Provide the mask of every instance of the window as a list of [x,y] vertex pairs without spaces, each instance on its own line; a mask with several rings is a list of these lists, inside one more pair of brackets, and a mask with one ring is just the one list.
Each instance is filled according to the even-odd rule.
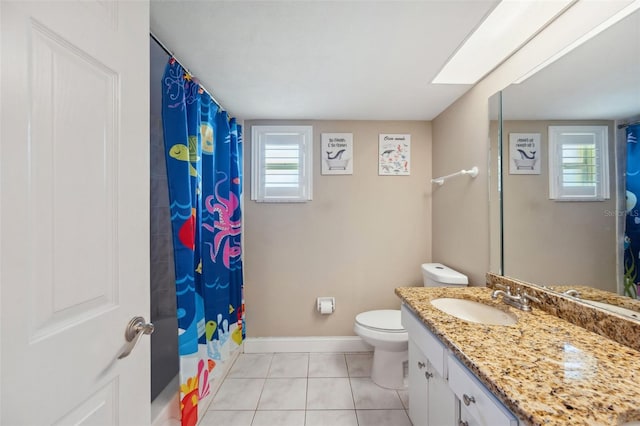
[[549,126],[549,176],[550,198],[560,201],[600,201],[609,198],[608,141],[608,126]]
[[252,126],[252,178],[251,199],[260,202],[305,202],[312,199],[312,143],[313,137],[312,126]]

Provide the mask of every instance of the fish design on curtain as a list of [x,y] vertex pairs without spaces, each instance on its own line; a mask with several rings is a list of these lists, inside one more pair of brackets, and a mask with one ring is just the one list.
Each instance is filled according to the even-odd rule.
[[640,139],[640,124],[631,125],[626,128],[626,148],[627,152],[626,183],[626,215],[624,245],[624,295],[636,298],[638,295],[638,288],[640,281],[638,274],[638,270],[640,267],[640,206],[638,202],[640,199],[640,147],[638,143]]
[[196,425],[199,417],[198,408],[199,402],[210,394],[209,381],[220,373],[221,366],[242,343],[244,336],[243,320],[244,316],[241,238],[242,128],[224,112],[175,59],[171,57],[163,75],[163,122],[175,262],[182,425]]

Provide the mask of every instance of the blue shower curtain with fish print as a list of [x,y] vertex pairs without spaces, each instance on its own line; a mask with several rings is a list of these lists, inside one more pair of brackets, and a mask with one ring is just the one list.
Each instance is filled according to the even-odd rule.
[[215,103],[210,96],[173,57],[167,64],[162,82],[163,96],[163,124],[173,238],[176,284],[182,425],[195,425],[204,413],[197,410],[201,400],[210,396],[209,381],[220,374],[222,365],[241,344],[244,337],[243,319],[244,315],[241,243],[242,130],[241,126]]
[[638,295],[638,286],[640,286],[640,281],[638,270],[640,267],[640,207],[639,203],[640,197],[640,147],[638,143],[640,139],[640,124],[631,125],[626,128],[626,148],[627,152],[626,159],[626,216],[624,242],[624,295],[636,298]]

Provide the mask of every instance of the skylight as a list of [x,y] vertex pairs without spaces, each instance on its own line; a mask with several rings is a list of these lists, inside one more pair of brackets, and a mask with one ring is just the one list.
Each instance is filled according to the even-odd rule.
[[576,0],[551,0],[547,1],[531,0],[502,0],[493,10],[480,25],[449,60],[433,80],[432,84],[474,84],[506,59],[534,36],[549,23],[573,4]]

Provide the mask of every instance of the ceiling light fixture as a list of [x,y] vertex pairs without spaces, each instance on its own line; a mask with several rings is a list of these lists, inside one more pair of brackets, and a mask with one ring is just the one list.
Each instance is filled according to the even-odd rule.
[[636,0],[582,36],[540,64],[535,67],[519,78],[513,84],[517,84],[521,83],[574,49],[602,32],[611,26],[620,21],[639,9],[640,9],[640,0]]
[[550,22],[573,4],[577,0],[556,0],[550,1],[528,0],[502,0],[493,10],[450,59],[433,80],[432,84],[474,84],[506,59],[528,41]]

